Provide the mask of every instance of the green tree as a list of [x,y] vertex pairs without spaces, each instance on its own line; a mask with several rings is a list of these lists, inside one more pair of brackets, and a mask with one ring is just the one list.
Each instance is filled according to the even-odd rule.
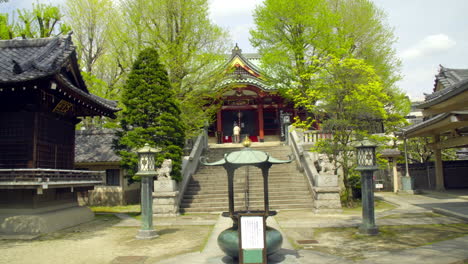
[[[273,85],[278,88],[295,89],[294,95],[300,95],[314,105],[317,101],[318,91],[314,91],[314,74],[322,68],[323,59],[330,55],[340,58],[353,58],[362,59],[368,64],[372,66],[380,78],[383,86],[388,95],[395,98],[394,102],[398,102],[402,94],[394,85],[400,78],[400,62],[395,55],[395,50],[392,46],[395,41],[392,29],[385,24],[386,15],[369,0],[266,0],[263,4],[257,7],[254,12],[255,27],[251,32],[251,41],[253,46],[258,48],[262,58],[262,62]],[[385,107],[392,107],[396,111],[398,107],[390,105]]]
[[107,39],[110,33],[110,28],[114,20],[116,14],[111,0],[67,0],[66,5],[66,21],[74,31],[74,42],[77,47],[80,61],[81,61],[85,71],[90,74],[98,74],[93,69],[93,65],[105,54],[107,47]]
[[316,111],[326,113],[328,117],[322,124],[322,130],[333,134],[332,138],[319,141],[314,148],[317,152],[327,154],[330,160],[334,163],[336,168],[341,170],[343,174],[343,182],[345,187],[342,198],[347,205],[352,204],[352,191],[349,179],[354,173],[355,162],[354,149],[354,143],[366,137],[370,137],[372,126],[377,120],[385,122],[388,118],[388,113],[384,107],[389,98],[385,92],[380,79],[373,68],[360,59],[348,58],[340,59],[335,57],[331,57],[322,63],[325,67],[317,74],[317,80],[314,84],[320,92],[320,102],[316,107]]
[[181,102],[181,118],[186,125],[188,136],[193,136],[207,121],[213,109],[206,106],[211,100],[213,90],[222,73],[219,67],[224,63],[224,55],[228,49],[227,32],[210,21],[209,17],[207,0],[137,0],[124,0],[122,6],[126,9],[125,13],[130,15],[126,19],[136,26],[135,31],[131,28],[132,40],[141,45],[155,47],[160,51],[162,62],[166,65],[170,81],[176,92],[177,96]]
[[4,40],[7,39],[13,39],[15,36],[13,25],[10,24],[8,18],[8,14],[1,14],[0,12],[0,39]]
[[[424,163],[434,161],[435,157],[434,156],[434,150],[429,145],[434,141],[429,137],[416,137],[407,139],[408,163]],[[442,149],[442,160],[457,160],[456,153],[457,149],[453,148],[448,149]],[[404,144],[400,144],[398,147],[403,154],[404,152]],[[400,157],[400,162],[405,163],[404,157]]]
[[316,69],[317,58],[326,56],[332,34],[334,17],[325,0],[266,0],[256,8],[253,15],[255,24],[255,28],[250,31],[251,36],[250,40],[253,46],[258,48],[268,78],[276,88],[296,88],[297,92],[307,97],[315,104],[314,94],[310,93],[312,86],[312,75]]
[[385,23],[385,15],[368,0],[266,0],[263,4],[257,7],[254,13],[255,29],[251,30],[251,43],[259,49],[266,72],[275,87],[280,88],[294,103],[296,107],[305,109],[312,115],[304,122],[295,123],[308,127],[318,119],[322,121],[322,128],[334,134],[333,139],[320,141],[314,150],[328,154],[330,159],[343,171],[344,191],[344,202],[351,203],[351,193],[349,179],[354,173],[354,163],[352,142],[369,136],[369,130],[377,120],[383,122],[388,132],[392,132],[404,123],[403,117],[409,109],[410,103],[404,94],[394,85],[399,78],[399,62],[392,47],[394,39],[393,32]]
[[180,111],[178,102],[176,98],[175,93],[170,84],[167,73],[160,61],[158,53],[155,49],[147,48],[142,51],[135,62],[124,87],[122,98],[124,109],[120,120],[121,130],[118,134],[118,139],[115,143],[116,153],[122,158],[121,166],[126,169],[129,175],[132,176],[136,173],[137,167],[137,156],[134,150],[148,143],[152,146],[162,147],[162,151],[157,157],[158,164],[161,164],[164,159],[172,159],[173,163],[172,177],[176,180],[181,180],[181,169],[184,141],[184,128],[180,118]]
[[[92,93],[111,100],[119,100],[124,81],[130,70],[135,57],[132,53],[131,60],[125,57],[127,49],[133,50],[132,46],[126,45],[127,39],[121,37],[120,33],[123,29],[123,21],[121,9],[117,4],[109,0],[67,0],[65,12],[66,14],[65,21],[72,27],[74,42],[77,48],[79,63],[83,66],[83,70],[82,74],[89,89]],[[82,123],[82,125],[89,128],[96,127],[112,127],[116,126],[116,120],[94,117],[96,118],[86,118]]]
[[70,27],[63,22],[63,15],[60,11],[59,7],[48,4],[44,4],[38,3],[33,5],[32,10],[24,9],[23,10],[17,9],[19,22],[15,25],[16,29],[17,35],[23,38],[40,38],[49,37],[55,35],[62,34],[66,33],[70,31]]

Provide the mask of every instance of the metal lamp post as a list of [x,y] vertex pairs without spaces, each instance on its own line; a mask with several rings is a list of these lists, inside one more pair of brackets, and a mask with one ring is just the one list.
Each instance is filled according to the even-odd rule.
[[362,224],[359,228],[359,232],[363,234],[374,235],[378,234],[378,229],[375,223],[374,206],[374,193],[373,172],[378,169],[376,162],[376,154],[375,152],[376,146],[372,144],[361,144],[361,146],[356,147],[357,151],[357,166],[356,170],[361,171],[361,181],[362,203],[362,214],[363,220]]
[[151,148],[147,142],[141,149],[137,150],[138,156],[139,156],[138,171],[135,175],[141,177],[141,209],[142,213],[141,223],[142,221],[141,227],[136,236],[137,239],[151,239],[159,236],[153,228],[153,218],[152,205],[153,207],[152,199],[153,201],[151,186],[150,182],[153,178],[157,174],[155,170],[155,159],[154,157],[156,153],[160,152],[159,148]]

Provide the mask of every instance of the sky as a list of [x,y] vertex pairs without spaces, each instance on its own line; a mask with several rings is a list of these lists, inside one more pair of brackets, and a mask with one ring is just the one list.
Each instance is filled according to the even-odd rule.
[[[397,41],[394,46],[398,56],[402,62],[402,72],[403,78],[397,85],[414,101],[420,101],[424,99],[424,94],[431,94],[434,84],[434,80],[440,65],[450,68],[468,68],[468,20],[466,16],[468,12],[468,0],[372,0],[375,4],[387,14],[387,23],[394,31]],[[244,52],[256,52],[250,44],[249,39],[249,29],[254,28],[252,13],[256,6],[261,4],[262,0],[210,0],[210,16],[214,23],[226,29],[231,33],[232,45],[237,43]],[[10,0],[6,3],[0,4],[1,12],[9,11],[19,8],[29,8],[34,0]],[[61,4],[65,0],[48,0],[39,2]]]

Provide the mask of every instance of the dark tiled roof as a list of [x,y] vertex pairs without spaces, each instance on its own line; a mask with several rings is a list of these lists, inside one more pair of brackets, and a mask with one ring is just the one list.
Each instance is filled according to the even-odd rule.
[[118,162],[121,158],[115,154],[114,150],[112,149],[113,141],[115,137],[115,130],[109,129],[97,129],[95,130],[84,130],[76,131],[75,150],[75,163],[90,162]]
[[[88,104],[92,105],[97,114],[115,117],[114,112],[121,110],[117,106],[117,102],[98,97],[89,93],[80,75],[76,59],[75,47],[72,45],[71,34],[65,37],[61,37],[30,39],[0,40],[0,85],[13,85],[29,81],[45,78],[55,79],[63,84],[66,90],[64,94],[68,93],[68,96],[74,95],[76,100],[81,100],[83,104]],[[70,64],[78,76],[77,86],[61,73],[62,68]]]
[[63,65],[74,51],[75,47],[71,45],[70,35],[66,38],[61,38],[57,37],[53,38],[28,39],[6,40],[0,40],[0,83],[11,83],[28,81],[52,75],[59,71]]
[[423,122],[413,124],[409,126],[405,127],[400,130],[400,133],[396,133],[399,135],[403,135],[404,136],[414,132],[418,130],[428,126],[436,123],[446,118],[452,114],[449,113],[442,113],[423,121]]
[[117,102],[103,98],[100,97],[90,93],[88,93],[80,89],[71,83],[64,75],[58,73],[57,78],[65,84],[69,89],[78,94],[89,100],[98,104],[102,107],[108,108],[109,109],[113,111],[117,111],[121,110],[117,107]]
[[435,104],[439,103],[446,100],[467,90],[468,90],[468,69],[458,69],[446,68],[440,65],[440,69],[438,74],[436,75],[435,86],[437,88],[437,83],[441,83],[442,87],[441,89],[426,96],[425,101],[420,103],[416,105],[417,108],[422,109],[430,107]]
[[444,89],[442,89],[427,96],[425,102],[421,103],[416,107],[423,109],[446,100],[463,92],[468,90],[468,79],[467,79],[460,81]]
[[439,72],[436,76],[436,84],[439,82],[443,87],[445,89],[461,81],[468,79],[468,69],[458,69],[446,68],[441,65],[440,64],[440,68]]

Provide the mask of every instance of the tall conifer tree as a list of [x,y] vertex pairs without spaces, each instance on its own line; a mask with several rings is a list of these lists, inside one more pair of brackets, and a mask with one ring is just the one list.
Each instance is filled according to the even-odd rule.
[[159,165],[165,159],[172,159],[173,163],[172,177],[176,180],[181,180],[181,159],[183,154],[184,138],[184,128],[180,118],[180,110],[176,95],[170,84],[167,73],[160,61],[159,56],[156,50],[152,48],[147,48],[140,53],[133,66],[123,90],[122,101],[124,108],[121,117],[120,123],[122,128],[115,143],[115,147],[118,155],[122,157],[121,165],[128,171],[129,176],[135,175],[137,168],[137,156],[134,150],[148,143],[152,146],[161,147],[162,151],[156,158]]

